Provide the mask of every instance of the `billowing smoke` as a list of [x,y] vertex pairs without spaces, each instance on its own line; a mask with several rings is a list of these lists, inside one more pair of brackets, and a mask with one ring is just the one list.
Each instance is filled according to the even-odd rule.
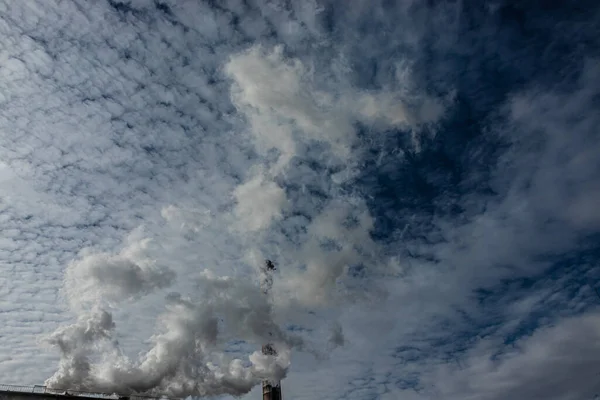
[[70,384],[76,382],[78,386],[86,387],[91,385],[90,378],[91,368],[89,356],[94,348],[102,348],[110,341],[113,330],[115,326],[111,314],[104,310],[100,310],[96,309],[79,317],[76,323],[72,325],[58,329],[48,340],[49,343],[56,346],[60,349],[62,357],[59,369],[50,382],[55,382],[59,384],[66,383]]
[[65,276],[65,288],[72,307],[77,308],[84,304],[97,304],[102,301],[110,303],[138,298],[155,290],[170,286],[175,278],[175,272],[164,265],[160,265],[146,254],[146,250],[152,244],[149,239],[136,240],[133,236],[122,251],[115,255],[107,253],[96,253],[86,254],[79,260],[72,262],[67,268]]
[[[343,188],[359,171],[362,151],[354,122],[381,126],[400,127],[414,133],[421,125],[433,123],[443,113],[443,106],[432,98],[413,96],[402,84],[366,93],[342,82],[336,90],[323,88],[314,78],[313,71],[299,60],[286,59],[281,48],[270,50],[258,46],[230,58],[222,70],[231,82],[231,100],[248,125],[240,134],[258,157],[240,184],[230,188],[230,202],[224,207],[211,208],[170,205],[160,212],[172,230],[154,235],[154,239],[132,236],[117,254],[85,252],[67,267],[64,290],[78,321],[55,332],[47,341],[59,349],[62,357],[57,372],[45,382],[50,387],[80,389],[106,392],[206,396],[225,394],[242,395],[263,380],[281,380],[287,375],[292,351],[306,351],[316,355],[345,344],[342,326],[331,321],[331,307],[363,298],[370,292],[352,280],[359,270],[377,271],[390,263],[380,245],[370,236],[375,224],[364,195]],[[113,320],[114,310],[159,294],[172,287],[178,292],[162,293],[165,300],[148,348],[137,357],[126,356],[115,339],[118,326]],[[314,344],[284,328],[295,317],[331,329],[322,344]],[[212,247],[218,249],[212,264],[199,266],[203,251]],[[245,356],[233,355],[228,349],[232,342],[245,344]],[[271,342],[277,355],[262,355],[260,345]],[[264,259],[273,257],[278,271]],[[180,232],[179,242],[174,245],[176,232]],[[198,258],[179,255],[198,254]]]
[[[281,380],[285,377],[290,361],[290,350],[294,347],[302,348],[302,339],[286,334],[273,320],[271,303],[266,295],[254,284],[228,278],[215,276],[209,271],[205,271],[197,283],[198,290],[202,292],[202,301],[195,301],[178,293],[171,293],[166,298],[166,310],[157,321],[157,333],[151,337],[152,348],[137,360],[131,360],[121,353],[113,337],[114,325],[110,312],[100,309],[95,309],[88,313],[83,313],[75,324],[60,329],[47,340],[60,349],[62,357],[58,370],[45,384],[54,388],[68,388],[107,392],[165,394],[179,397],[188,395],[209,396],[224,394],[240,395],[247,392],[263,379]],[[258,349],[259,344],[270,339],[277,348],[277,356],[262,355],[258,350],[245,359],[227,359],[222,352],[222,343],[229,339],[243,339],[255,344]],[[108,285],[113,279],[106,279],[103,284]],[[112,271],[110,263],[106,271]]]

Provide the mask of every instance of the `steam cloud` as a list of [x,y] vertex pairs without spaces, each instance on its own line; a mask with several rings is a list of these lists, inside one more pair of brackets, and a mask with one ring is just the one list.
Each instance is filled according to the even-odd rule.
[[[283,379],[289,365],[290,348],[301,345],[300,340],[281,331],[271,318],[271,304],[268,299],[255,285],[224,277],[217,277],[207,270],[197,284],[203,295],[200,303],[176,293],[167,296],[166,312],[160,316],[157,324],[159,332],[151,338],[152,348],[137,361],[132,361],[122,354],[113,338],[114,324],[110,312],[97,308],[81,315],[75,324],[61,328],[47,340],[60,349],[62,357],[58,371],[45,383],[51,388],[71,388],[107,392],[164,394],[180,397],[188,395],[205,396],[224,394],[240,395],[247,392],[263,379]],[[255,352],[245,361],[238,359],[228,360],[218,351],[219,343],[226,338],[243,338],[254,343],[260,343],[268,338],[274,341],[278,352],[277,356],[268,356]],[[96,362],[91,362],[91,357],[101,358]],[[105,280],[103,284],[108,284],[113,280]]]
[[[78,318],[74,324],[57,330],[47,341],[59,349],[62,356],[58,370],[45,384],[51,387],[95,390],[104,392],[207,396],[225,394],[242,395],[264,379],[281,380],[287,375],[292,350],[315,352],[314,345],[282,329],[279,316],[323,309],[339,301],[357,298],[362,291],[344,283],[352,266],[366,265],[372,270],[387,264],[370,234],[374,221],[361,194],[345,193],[339,185],[352,177],[362,154],[353,122],[404,127],[416,131],[420,125],[433,123],[443,112],[443,106],[433,99],[412,97],[406,103],[407,90],[384,89],[367,93],[348,88],[337,92],[320,90],[309,69],[299,60],[286,59],[281,48],[254,47],[229,59],[223,70],[232,82],[232,101],[248,123],[247,134],[261,158],[242,183],[231,191],[231,212],[218,214],[215,209],[202,215],[203,223],[185,220],[188,235],[213,226],[228,227],[214,232],[239,242],[248,261],[259,275],[259,285],[243,274],[219,275],[210,268],[196,276],[193,294],[170,293],[166,297],[165,312],[158,318],[150,349],[137,359],[128,358],[117,345],[111,309],[167,288],[186,277],[175,275],[180,266],[158,260],[150,251],[155,242],[145,239],[130,240],[118,254],[86,253],[66,268],[65,291]],[[257,351],[244,358],[230,358],[224,350],[230,340],[244,341],[258,349],[262,343],[273,343],[278,355],[264,355]],[[332,166],[322,174],[300,173],[304,160],[316,154]],[[281,268],[274,286],[269,271],[263,268],[263,253],[274,254]],[[345,343],[341,324],[334,323],[326,347],[332,349]],[[177,221],[186,213],[171,205],[161,212],[168,222]],[[307,187],[318,187],[321,194],[311,192]]]
[[111,302],[135,298],[161,288],[168,287],[175,278],[175,272],[163,265],[159,265],[144,253],[150,244],[150,239],[143,239],[138,241],[132,241],[118,254],[114,255],[106,253],[90,254],[77,261],[70,264],[67,268],[65,280],[67,292],[74,308],[83,303],[90,303],[94,304],[103,300]]

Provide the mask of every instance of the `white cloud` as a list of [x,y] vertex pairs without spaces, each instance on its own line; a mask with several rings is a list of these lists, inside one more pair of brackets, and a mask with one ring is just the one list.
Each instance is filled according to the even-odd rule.
[[288,203],[284,189],[263,175],[259,171],[256,175],[246,182],[235,189],[233,194],[236,200],[235,214],[238,219],[242,229],[254,231],[266,228],[275,220],[281,219]]
[[[286,398],[495,398],[543,396],[563,400],[593,396],[595,381],[583,379],[594,355],[598,324],[594,313],[569,318],[588,309],[591,291],[568,279],[597,280],[594,257],[568,259],[570,269],[552,285],[539,275],[550,263],[538,257],[577,249],[586,234],[597,232],[598,156],[596,99],[599,80],[596,65],[590,60],[577,80],[548,85],[543,71],[554,68],[545,55],[563,42],[534,52],[547,61],[521,66],[524,51],[502,44],[516,41],[495,25],[502,15],[448,4],[431,10],[416,2],[365,2],[343,7],[306,1],[294,3],[225,1],[214,7],[192,0],[85,2],[77,0],[55,4],[43,1],[0,3],[0,223],[0,315],[0,368],[0,382],[62,385],[107,390],[156,390],[176,395],[261,394],[254,387],[263,377],[284,378]],[[507,89],[488,77],[488,63],[500,75],[540,71],[534,83]],[[278,264],[270,297],[261,294],[256,268],[270,257]],[[475,128],[460,123],[435,137],[438,122],[468,116]],[[268,339],[277,343],[280,358],[263,357],[256,349]],[[507,280],[525,275],[536,278],[532,293]],[[494,154],[484,152],[490,138],[511,145]],[[491,306],[473,290],[483,287],[491,293]],[[475,33],[463,31],[478,11]],[[448,202],[464,213],[438,212]],[[51,349],[40,348],[39,337],[50,337]],[[505,337],[513,335],[518,347],[504,346]],[[507,97],[499,107],[487,97]],[[451,184],[438,177],[447,173],[455,177]],[[470,182],[479,172],[492,178]],[[551,381],[542,393],[539,381]],[[475,170],[484,163],[491,171]]]
[[[498,196],[481,199],[486,211],[477,214],[466,224],[459,226],[441,221],[440,226],[451,243],[440,243],[438,256],[461,268],[474,269],[473,265],[494,265],[500,268],[476,269],[480,280],[493,279],[504,274],[537,274],[547,266],[532,259],[540,254],[560,254],[586,235],[597,230],[597,215],[588,205],[595,201],[599,178],[599,159],[593,155],[599,151],[596,139],[598,116],[592,112],[595,94],[598,89],[597,69],[591,60],[584,64],[572,88],[566,92],[534,86],[515,93],[507,100],[502,111],[507,114],[507,121],[490,127],[491,134],[501,135],[512,147],[499,158],[493,172],[492,187]],[[505,265],[511,265],[514,269],[505,269]]]
[[442,103],[428,97],[420,99],[423,104],[415,111],[410,109],[405,102],[414,100],[401,91],[393,92],[388,90],[371,93],[359,90],[342,81],[338,83],[337,91],[333,93],[319,88],[316,83],[314,67],[306,66],[298,59],[285,59],[283,46],[275,47],[272,51],[261,46],[255,46],[243,53],[233,56],[225,66],[225,71],[234,81],[232,96],[235,104],[247,117],[259,151],[265,152],[272,148],[280,150],[279,168],[287,164],[297,152],[297,141],[320,141],[330,144],[333,155],[345,161],[352,153],[352,147],[356,139],[356,133],[352,123],[359,120],[374,122],[380,121],[388,126],[414,127],[423,122],[429,123],[437,121],[443,113]]
[[[543,328],[515,343],[513,347],[497,353],[503,347],[501,341],[490,339],[483,339],[461,358],[460,367],[455,364],[444,364],[435,369],[426,379],[425,393],[432,389],[431,399],[441,397],[451,399],[502,399],[508,397],[518,399],[545,398],[559,400],[594,398],[600,390],[600,386],[595,378],[597,374],[595,364],[600,348],[597,344],[600,337],[600,317],[596,312],[583,316],[561,320],[554,326]],[[431,398],[426,395],[422,398]]]
[[295,255],[300,262],[305,263],[305,269],[297,272],[283,271],[275,291],[279,301],[284,302],[294,300],[310,307],[326,306],[330,303],[340,301],[345,302],[362,294],[353,292],[347,297],[340,293],[337,287],[349,268],[366,262],[371,270],[375,270],[378,266],[377,259],[373,254],[378,248],[369,235],[373,228],[373,220],[364,204],[348,202],[333,201],[319,214],[315,215],[312,223],[307,226],[308,239]]

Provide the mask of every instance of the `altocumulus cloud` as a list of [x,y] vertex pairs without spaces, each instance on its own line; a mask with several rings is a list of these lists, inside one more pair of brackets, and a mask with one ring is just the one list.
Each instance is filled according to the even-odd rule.
[[[592,399],[600,394],[598,371],[600,324],[597,303],[600,166],[598,128],[600,10],[595,3],[546,7],[498,2],[427,4],[419,2],[283,2],[128,0],[46,2],[0,2],[0,103],[0,202],[2,279],[0,377],[3,382],[108,391],[162,393],[177,396],[257,396],[261,379],[283,379],[286,396],[361,399]],[[263,356],[258,349],[266,340],[275,343],[279,356]],[[274,259],[279,268],[272,278],[262,268],[264,258]]]

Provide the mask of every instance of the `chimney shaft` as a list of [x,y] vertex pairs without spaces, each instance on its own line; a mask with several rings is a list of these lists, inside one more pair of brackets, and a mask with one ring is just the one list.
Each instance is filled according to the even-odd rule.
[[[262,382],[263,400],[282,400],[281,387],[280,382],[271,382],[266,380]],[[264,271],[266,275],[265,286],[263,290],[267,296],[272,284],[272,272],[276,270],[275,265],[269,260],[265,260],[265,264]],[[262,346],[262,353],[265,355],[277,355],[276,351],[272,345],[269,343]]]
[[[266,380],[262,382],[263,396],[263,400],[282,400],[281,387],[280,382],[271,382]],[[262,346],[262,353],[266,355],[276,355],[276,351],[271,344],[267,344]]]
[[281,400],[282,398],[281,393],[281,389],[280,385],[274,386],[265,381],[263,383],[263,400]]

